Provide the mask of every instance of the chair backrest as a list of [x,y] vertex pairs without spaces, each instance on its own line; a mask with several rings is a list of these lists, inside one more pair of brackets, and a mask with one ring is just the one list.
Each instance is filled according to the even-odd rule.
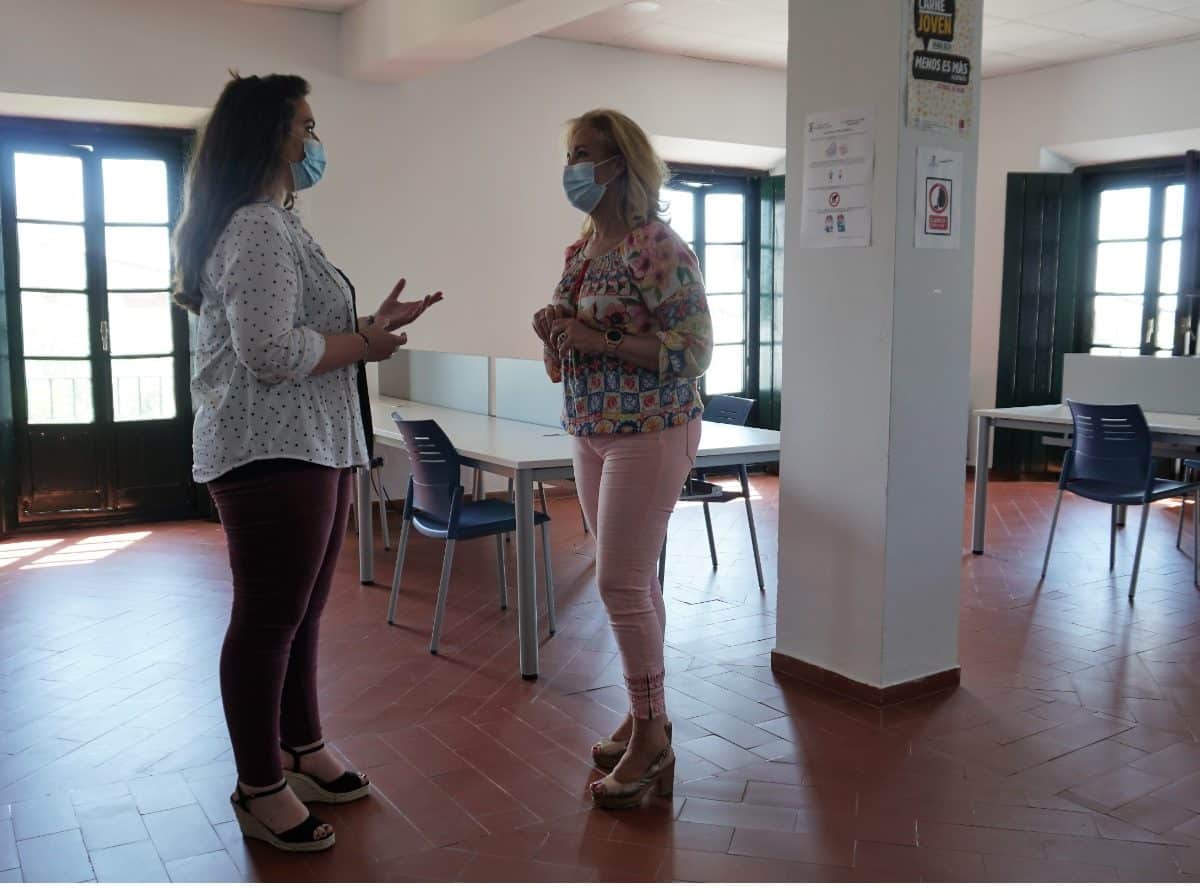
[[1069,470],[1064,469],[1064,476],[1071,480],[1086,479],[1144,488],[1152,474],[1151,437],[1145,417],[1139,405],[1099,405],[1068,401],[1075,425]]
[[703,420],[741,426],[745,425],[755,402],[753,399],[724,395],[716,395],[708,398],[704,409]]
[[393,418],[402,439],[411,464],[411,509],[427,514],[443,522],[449,522],[456,493],[461,487],[461,465],[459,456],[448,438],[434,420],[409,421],[401,419],[394,413]]

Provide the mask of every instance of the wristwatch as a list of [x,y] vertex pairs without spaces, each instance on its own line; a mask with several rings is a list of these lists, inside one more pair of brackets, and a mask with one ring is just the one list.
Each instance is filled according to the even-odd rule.
[[607,353],[615,356],[623,340],[624,336],[620,330],[616,329],[610,329],[605,332],[604,336]]

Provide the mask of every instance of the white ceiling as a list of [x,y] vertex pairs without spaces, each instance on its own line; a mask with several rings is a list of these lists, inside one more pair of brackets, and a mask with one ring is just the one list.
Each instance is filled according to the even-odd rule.
[[984,76],[992,76],[1084,59],[1104,56],[1156,45],[1200,38],[1200,0],[985,0],[982,67]]
[[[984,0],[982,74],[988,77],[1125,52],[1133,49],[1200,38],[1200,0]],[[774,68],[786,67],[788,0],[660,0],[624,4],[543,33],[556,38]],[[246,2],[337,12],[353,6],[360,0],[242,0]]]
[[656,52],[777,68],[787,67],[787,0],[659,0],[656,11],[640,11],[628,5],[616,7],[547,32],[547,36],[592,43],[599,43]]
[[283,6],[325,12],[340,12],[356,4],[360,0],[242,0],[242,2],[256,5]]

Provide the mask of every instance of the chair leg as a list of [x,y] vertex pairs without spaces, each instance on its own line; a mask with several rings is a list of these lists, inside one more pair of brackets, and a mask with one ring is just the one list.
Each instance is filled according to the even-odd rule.
[[434,618],[430,649],[431,654],[437,655],[440,639],[441,629],[443,624],[446,606],[449,582],[456,542],[452,540],[447,540],[446,544]]
[[[509,503],[513,503],[515,498],[515,486],[514,479],[510,478],[509,477],[507,487],[507,499]],[[506,543],[511,543],[512,537],[511,532],[504,535]]]
[[[1180,496],[1180,509],[1177,530],[1177,549],[1181,549],[1182,534],[1184,525],[1184,517],[1186,512],[1188,495],[1186,493]],[[1191,472],[1190,468],[1184,468],[1182,481],[1187,482],[1191,480]],[[1195,496],[1193,493],[1193,500]]]
[[1046,577],[1055,532],[1064,492],[1060,489],[1058,493],[1055,509],[1053,514],[1052,523],[1049,536],[1041,575],[1042,580]]
[[508,606],[507,577],[506,575],[505,554],[505,544],[503,534],[498,534],[495,538],[496,545],[497,565],[497,577],[501,610],[507,610]]
[[757,539],[756,524],[753,516],[747,470],[744,465],[739,468],[739,475],[746,505],[747,516],[760,592],[765,592],[765,582],[762,568],[759,544]]
[[388,625],[394,624],[395,613],[406,554],[406,550],[411,527],[410,520],[404,519],[402,526],[390,596],[387,617]]
[[1200,491],[1193,493],[1193,544],[1194,586],[1200,586]]
[[1143,505],[1142,517],[1140,524],[1132,578],[1129,593],[1129,600],[1132,602],[1134,598],[1138,579],[1141,557],[1151,504],[1147,503]]
[[1111,509],[1110,540],[1110,558],[1109,569],[1111,573],[1115,567],[1115,550],[1118,521],[1118,515],[1117,504],[1112,504]]
[[551,552],[550,526],[548,522],[541,525],[542,545],[549,634],[554,635],[557,630],[555,596],[554,591]]
[[667,537],[665,534],[660,554],[659,563],[658,576],[660,588],[664,587],[665,579],[665,572],[667,549]]
[[714,570],[718,569],[718,560],[711,517],[709,504],[705,501],[702,505],[705,519],[712,566]]
[[382,533],[384,547],[385,551],[390,551],[391,545],[389,528],[387,514],[387,500],[386,491],[383,487],[382,482],[377,475],[372,475],[372,483],[379,499],[380,526]]

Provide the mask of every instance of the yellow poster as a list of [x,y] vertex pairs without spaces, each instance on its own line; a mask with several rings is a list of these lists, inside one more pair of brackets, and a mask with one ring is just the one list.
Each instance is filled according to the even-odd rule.
[[972,119],[972,101],[973,79],[978,78],[977,61],[973,56],[976,32],[980,25],[980,0],[912,0],[912,17],[909,36],[910,56],[907,91],[907,122],[909,127],[945,134],[968,136],[976,124]]

